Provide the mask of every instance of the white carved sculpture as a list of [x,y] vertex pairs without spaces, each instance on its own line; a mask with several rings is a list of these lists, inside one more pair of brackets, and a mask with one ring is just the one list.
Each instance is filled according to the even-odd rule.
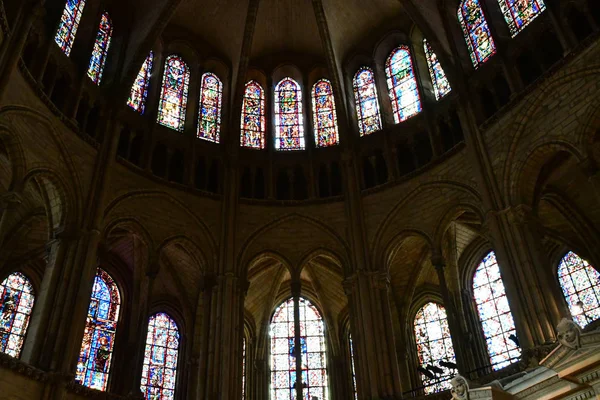
[[578,349],[581,345],[580,341],[581,329],[576,323],[569,319],[563,318],[557,327],[558,336],[558,340],[560,344],[564,346],[574,350]]
[[451,391],[453,400],[469,400],[469,385],[467,381],[464,377],[458,375],[451,379],[451,383],[452,387]]

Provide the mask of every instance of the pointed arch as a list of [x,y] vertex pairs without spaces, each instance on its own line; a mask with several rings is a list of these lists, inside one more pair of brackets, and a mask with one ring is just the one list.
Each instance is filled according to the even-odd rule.
[[107,11],[102,14],[94,46],[87,73],[89,78],[97,85],[99,85],[102,79],[111,42],[113,30],[113,23]]
[[182,132],[184,129],[187,105],[190,75],[190,71],[188,66],[184,60],[178,55],[172,54],[166,58],[161,93],[159,102],[158,117],[158,123],[169,128]]
[[496,47],[486,19],[480,4],[480,0],[462,0],[457,11],[458,20],[462,28],[465,41],[467,45],[472,62],[474,67],[477,68],[488,60],[492,56],[496,53]]
[[570,250],[561,260],[558,266],[558,279],[573,319],[582,327],[600,318],[600,273],[585,260]]
[[98,268],[95,278],[91,296],[83,339],[77,365],[75,380],[80,384],[96,390],[106,391],[109,377],[116,333],[120,313],[121,299],[120,290],[112,277],[104,269]]
[[265,97],[264,90],[258,82],[252,80],[246,83],[245,87],[242,110],[241,125],[241,146],[254,149],[265,149],[266,124],[265,115]]
[[209,141],[216,143],[220,142],[221,115],[222,111],[222,105],[223,85],[220,79],[213,73],[208,72],[203,75],[201,80],[200,103],[198,119],[197,137]]
[[500,272],[495,253],[491,251],[482,260],[474,273],[472,285],[473,295],[477,308],[480,322],[482,327],[491,364],[494,370],[499,370],[519,360],[521,352],[516,334],[516,328]]
[[410,51],[409,46],[401,45],[391,52],[387,60],[385,66],[389,96],[392,106],[395,123],[400,123],[421,112],[422,108],[418,86],[414,71],[413,63]]
[[67,0],[59,24],[55,37],[55,42],[61,49],[65,55],[70,56],[72,48],[76,35],[81,17],[85,8],[86,0]]
[[0,285],[0,352],[6,354],[15,358],[19,358],[27,331],[28,326],[35,300],[35,296],[32,284],[26,276],[19,272],[14,272],[7,277]]
[[163,312],[152,315],[149,319],[141,383],[140,388],[143,393],[146,400],[173,400],[175,397],[175,387],[177,375],[177,368],[180,344],[180,335],[178,326],[172,317]]
[[320,79],[313,87],[312,92],[313,118],[315,141],[317,147],[327,147],[339,144],[339,136],[336,110],[332,84],[328,79]]
[[362,67],[355,75],[353,81],[353,88],[355,99],[355,105],[357,114],[360,136],[365,136],[382,129],[382,125],[376,86],[373,71],[367,67]]
[[153,51],[150,51],[143,64],[132,86],[127,104],[131,108],[143,115],[145,111],[149,85],[152,72],[154,57]]
[[435,53],[427,40],[423,38],[424,51],[427,59],[428,67],[436,99],[439,100],[451,92],[451,86],[441,65]]
[[281,80],[277,85],[275,89],[275,150],[305,150],[304,124],[304,120],[302,104],[302,91],[300,86],[296,81],[288,77]]
[[541,14],[547,8],[543,0],[497,0],[511,34],[513,38],[524,29],[527,25]]

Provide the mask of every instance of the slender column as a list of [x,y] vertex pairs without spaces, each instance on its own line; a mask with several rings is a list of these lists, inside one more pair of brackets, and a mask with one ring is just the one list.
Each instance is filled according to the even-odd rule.
[[299,309],[300,305],[301,283],[299,282],[292,282],[291,287],[294,305],[294,332],[295,336],[294,349],[294,353],[296,364],[296,380],[295,384],[297,400],[303,400],[302,364],[301,338],[300,337],[301,333],[300,326],[300,313]]
[[197,398],[203,398],[203,393],[207,393],[205,389],[207,385],[209,350],[211,315],[213,294],[216,286],[216,277],[212,275],[208,275],[204,277],[202,291],[203,289],[203,314],[200,357],[199,362],[197,390]]
[[[17,192],[13,192],[4,193],[0,198],[0,207],[3,211],[0,218],[0,249],[2,249],[2,245],[6,236],[9,232],[11,228],[11,223],[15,214],[20,206],[23,202],[21,195]],[[0,255],[0,259],[2,258]]]

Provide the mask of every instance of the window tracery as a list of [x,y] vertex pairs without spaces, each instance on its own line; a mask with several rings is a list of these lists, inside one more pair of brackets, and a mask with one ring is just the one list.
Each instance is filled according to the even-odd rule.
[[113,31],[112,21],[108,13],[105,11],[102,15],[94,46],[87,73],[89,78],[96,84],[99,85],[101,81],[106,63],[107,58]]
[[158,123],[183,133],[184,127],[188,96],[189,83],[190,75],[189,68],[185,62],[180,56],[175,55],[171,55],[166,58],[158,115]]
[[314,128],[316,147],[327,147],[339,144],[339,139],[335,101],[333,93],[333,89],[330,81],[326,79],[321,79],[313,86],[312,95]]
[[76,35],[81,17],[86,3],[85,0],[67,0],[59,24],[55,38],[55,42],[61,49],[65,55],[70,56],[72,48]]
[[513,38],[519,33],[532,21],[543,12],[546,8],[544,0],[497,0],[501,9],[512,36]]
[[600,318],[600,273],[586,261],[570,250],[561,260],[558,267],[558,278],[573,319],[582,327]]
[[480,263],[473,277],[473,293],[486,342],[488,352],[493,369],[497,370],[503,368],[519,359],[521,352],[518,342],[515,325],[495,254],[492,250]]
[[141,67],[141,68],[132,87],[127,105],[141,114],[144,114],[148,92],[149,85],[151,76],[154,58],[154,54],[151,50]]
[[275,130],[275,150],[303,150],[305,147],[304,128],[302,104],[302,92],[299,84],[294,80],[288,77],[281,80],[277,85],[275,89],[275,119],[276,123]]
[[355,75],[353,82],[353,88],[360,135],[361,137],[382,129],[382,125],[373,70],[367,67],[362,67]]
[[428,67],[436,99],[439,100],[451,92],[451,86],[441,65],[436,55],[428,41],[425,38],[423,41],[424,51],[427,59]]
[[265,145],[266,119],[265,121],[265,96],[263,88],[255,81],[250,81],[246,83],[243,101],[241,123],[241,146],[256,149],[264,149]]
[[103,270],[98,268],[93,287],[83,339],[77,365],[75,380],[80,384],[93,389],[106,391],[110,371],[121,301],[119,289],[111,276]]
[[480,0],[463,0],[460,4],[457,14],[469,52],[474,67],[477,68],[495,54],[496,50],[495,43],[492,36],[486,19],[480,4]]
[[215,143],[219,143],[220,139],[223,85],[220,79],[214,73],[205,73],[202,77],[201,81],[200,104],[200,109],[198,119],[197,137]]
[[409,48],[403,45],[393,51],[388,58],[386,62],[386,72],[388,89],[393,111],[395,123],[400,123],[421,112],[422,108],[411,56]]
[[14,272],[7,277],[0,285],[0,352],[11,356],[15,358],[19,358],[27,331],[35,299],[34,291],[30,282],[25,275],[19,272]]

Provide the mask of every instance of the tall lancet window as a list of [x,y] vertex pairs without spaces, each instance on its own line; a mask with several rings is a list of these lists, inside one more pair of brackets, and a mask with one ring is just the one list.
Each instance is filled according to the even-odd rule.
[[61,18],[55,37],[55,41],[64,53],[65,55],[70,56],[72,48],[76,35],[81,17],[86,3],[85,0],[67,0]]
[[75,380],[80,384],[97,390],[106,391],[110,371],[121,301],[119,289],[111,276],[99,267],[96,274],[92,292],[84,334],[76,370]]
[[451,86],[441,65],[436,55],[428,41],[425,38],[423,41],[424,51],[427,59],[429,71],[436,99],[439,100],[451,92]]
[[0,285],[0,352],[11,356],[15,358],[19,358],[27,331],[28,326],[34,303],[34,293],[32,285],[25,275],[19,272],[14,272],[5,279]]
[[277,85],[275,89],[275,150],[303,150],[305,145],[302,99],[302,92],[299,84],[294,80],[290,78],[283,78]]
[[373,71],[367,67],[362,67],[355,75],[353,81],[353,88],[355,99],[355,103],[358,121],[360,136],[365,136],[382,129],[382,125],[375,81]]
[[327,147],[339,144],[339,138],[335,102],[332,85],[330,81],[326,79],[320,79],[313,87],[312,93],[313,111],[313,118],[316,147]]
[[201,81],[200,104],[200,109],[198,117],[197,137],[215,143],[219,143],[220,139],[223,85],[219,78],[214,73],[205,73],[202,77]]
[[521,353],[516,334],[515,322],[512,315],[497,261],[495,253],[491,251],[480,263],[473,277],[473,293],[486,342],[491,364],[495,371],[519,360]]
[[154,54],[151,50],[149,54],[146,58],[133,84],[127,104],[130,107],[141,114],[144,114],[147,100],[150,78],[152,71],[154,56]]
[[[322,317],[314,305],[304,298],[300,298],[298,314],[301,319],[295,320],[294,300],[290,299],[281,304],[276,310],[272,318],[270,330],[271,342],[271,399],[276,400],[284,399],[291,400],[296,399],[297,387],[296,383],[297,375],[301,381],[303,398],[310,399],[314,397],[325,400],[329,400],[326,365],[326,355],[324,329]],[[296,338],[295,333],[297,329],[300,333],[300,337]],[[301,348],[296,348],[297,338]]]
[[242,400],[246,399],[246,380],[247,382],[246,375],[246,338],[243,338],[242,355]]
[[396,123],[400,123],[421,112],[422,108],[413,66],[412,58],[408,47],[403,45],[397,48],[391,53],[386,62],[386,69],[387,83],[395,121]]
[[558,278],[574,321],[583,327],[600,318],[600,273],[586,261],[570,250],[563,258],[560,262],[558,268]]
[[113,31],[113,27],[111,19],[108,13],[105,11],[102,15],[98,30],[94,47],[87,72],[88,76],[95,84],[99,85],[101,81],[105,67],[112,36]]
[[469,52],[473,65],[476,68],[487,61],[497,51],[486,19],[480,4],[480,0],[463,0],[460,4],[457,14]]
[[418,358],[420,365],[418,368],[421,373],[421,377],[425,393],[429,394],[445,390],[450,388],[450,379],[456,372],[455,364],[456,360],[454,351],[446,312],[444,307],[438,303],[430,302],[425,305],[417,312],[414,322],[414,329],[416,341]]
[[354,399],[357,400],[358,398],[356,379],[355,357],[354,356],[354,347],[352,337],[351,335],[348,336],[349,346],[350,356],[351,370],[353,387]]
[[546,7],[544,0],[497,0],[510,30],[512,37],[514,37],[528,25],[532,21],[544,11]]
[[176,55],[171,55],[166,58],[160,99],[158,113],[158,123],[162,125],[183,133],[184,127],[187,104],[190,75],[189,67],[181,57]]
[[265,134],[266,130],[265,111],[265,96],[263,88],[256,81],[250,81],[246,83],[242,107],[241,128],[241,146],[254,149],[264,149],[265,145]]
[[175,397],[175,389],[180,342],[179,328],[173,319],[168,315],[164,313],[158,313],[149,318],[148,328],[142,373],[141,390],[146,400],[173,400]]

